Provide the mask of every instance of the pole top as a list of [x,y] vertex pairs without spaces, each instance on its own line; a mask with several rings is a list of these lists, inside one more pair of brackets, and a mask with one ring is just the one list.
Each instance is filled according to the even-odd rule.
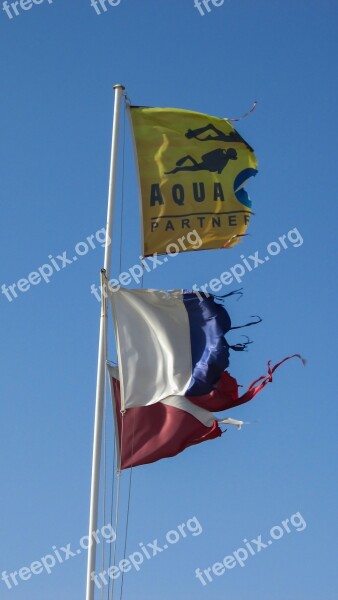
[[119,89],[125,90],[125,86],[121,84],[117,84],[113,86],[113,89],[116,89],[121,88]]

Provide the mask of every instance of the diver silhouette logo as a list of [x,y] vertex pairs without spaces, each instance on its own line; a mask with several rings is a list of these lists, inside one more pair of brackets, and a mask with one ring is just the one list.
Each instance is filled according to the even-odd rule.
[[[199,162],[190,155],[186,155],[178,160],[174,169],[164,174],[174,174],[181,171],[201,171],[205,170],[221,174],[224,169],[230,160],[237,160],[237,153],[235,149],[231,147],[226,150],[218,148],[207,153],[201,156],[201,162]],[[209,141],[232,143],[239,143],[244,144],[252,153],[253,150],[235,129],[228,134],[215,127],[212,123],[208,123],[206,126],[195,129],[188,129],[184,136],[188,139],[194,139],[202,143]]]
[[[173,174],[182,171],[201,171],[206,170],[210,172],[216,172],[220,175],[230,160],[237,160],[237,152],[233,147],[226,150],[218,148],[207,153],[201,156],[201,161],[199,164],[190,154],[183,157],[176,162],[176,167],[171,171],[164,173],[167,174]],[[192,164],[186,164],[189,160]]]
[[[227,134],[218,129],[210,123],[204,127],[193,130],[189,129],[185,135],[186,139],[195,139],[202,142],[207,141],[236,142],[244,143],[250,151],[254,151],[240,135],[235,129],[228,134]],[[203,137],[198,137],[208,132],[212,132],[207,135]]]

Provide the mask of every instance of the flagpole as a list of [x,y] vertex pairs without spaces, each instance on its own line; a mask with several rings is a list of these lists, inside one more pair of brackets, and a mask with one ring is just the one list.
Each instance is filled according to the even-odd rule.
[[[104,278],[102,273],[101,278],[101,292],[102,304],[100,322],[97,379],[95,413],[91,488],[89,530],[89,540],[87,572],[86,600],[94,600],[95,590],[92,575],[95,571],[97,542],[92,534],[97,528],[100,472],[102,437],[102,428],[105,391],[107,348],[107,302],[102,290]],[[106,278],[110,278],[112,236],[112,231],[116,185],[118,142],[121,103],[124,89],[123,85],[114,85],[115,95],[113,125],[108,198],[106,234],[106,240],[104,260],[104,270]]]

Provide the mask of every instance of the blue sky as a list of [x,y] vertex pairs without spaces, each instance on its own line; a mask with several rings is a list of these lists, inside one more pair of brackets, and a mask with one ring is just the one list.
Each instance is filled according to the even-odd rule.
[[[125,0],[98,16],[88,0],[47,0],[10,19],[0,5],[1,73],[1,284],[11,285],[66,250],[70,257],[76,244],[105,226],[114,83],[123,83],[134,105],[176,106],[225,117],[242,115],[257,98],[256,112],[238,124],[238,130],[255,148],[261,172],[249,186],[255,214],[244,242],[233,249],[181,255],[145,278],[145,286],[171,289],[203,284],[257,250],[264,255],[268,244],[296,227],[304,242],[285,250],[243,278],[244,296],[240,302],[230,299],[227,305],[234,322],[244,323],[250,315],[259,314],[264,321],[248,332],[254,342],[247,353],[232,355],[230,370],[244,386],[265,372],[267,362],[298,351],[309,360],[305,369],[295,360],[277,372],[273,384],[249,404],[231,412],[231,416],[256,422],[239,432],[231,430],[220,439],[192,448],[175,458],[134,470],[127,555],[157,537],[162,545],[166,533],[195,516],[204,530],[197,536],[190,535],[125,576],[124,598],[131,600],[205,600],[285,600],[333,600],[337,597],[335,469],[337,411],[335,397],[336,351],[335,333],[337,285],[335,275],[337,205],[336,168],[337,27],[338,9],[335,1],[228,0],[202,17],[191,0]],[[74,549],[87,532],[99,315],[99,305],[89,289],[98,280],[104,252],[99,244],[85,255],[10,302],[3,293],[0,298],[1,355],[1,501],[0,572],[13,572],[70,543]],[[83,599],[85,587],[86,556],[84,551],[46,573],[36,575],[9,590],[0,579],[1,599],[26,600]],[[208,568],[254,538],[268,539],[270,529],[299,512],[307,525],[300,532],[294,527],[279,540],[204,586],[195,578],[195,568]],[[137,187],[129,131],[126,127],[122,269],[133,265],[140,253]],[[113,262],[113,269],[119,272],[119,217],[121,210],[122,163],[120,159]],[[111,423],[108,417],[107,464],[111,467]],[[122,498],[124,505],[128,476],[124,474]]]

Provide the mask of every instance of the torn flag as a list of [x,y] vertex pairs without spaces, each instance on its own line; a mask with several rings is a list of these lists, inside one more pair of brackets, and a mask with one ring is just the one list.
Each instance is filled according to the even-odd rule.
[[297,354],[284,359],[272,368],[268,365],[268,374],[251,384],[246,392],[239,398],[237,381],[227,372],[222,373],[220,381],[211,393],[198,397],[182,397],[172,396],[160,402],[151,405],[129,409],[121,413],[120,385],[117,367],[109,367],[110,380],[117,433],[120,469],[124,469],[151,463],[166,458],[175,456],[190,446],[220,437],[222,433],[218,423],[233,424],[240,428],[241,421],[236,421],[232,419],[217,419],[212,412],[223,411],[240,405],[249,401],[264,388],[266,384],[272,381],[272,374],[282,363],[294,357],[304,360]]
[[121,413],[120,386],[117,368],[109,367],[109,371],[117,431],[119,450],[119,465],[122,469],[154,462],[161,459],[174,456],[181,452],[188,447],[221,436],[222,432],[217,421],[211,412],[195,405],[182,396],[171,396],[164,400],[150,405],[128,409],[125,413]]
[[247,181],[257,173],[257,160],[253,150],[228,120],[188,110],[169,108],[137,107],[131,106],[130,111],[137,155],[142,206],[143,228],[143,252],[145,256],[169,252],[168,248],[184,232],[195,230],[203,241],[199,249],[232,247],[246,231],[252,212],[250,199],[244,188]]
[[121,290],[109,293],[113,310],[118,352],[119,368],[109,368],[116,420],[121,469],[149,463],[178,454],[188,447],[219,436],[223,433],[213,412],[226,410],[249,401],[272,380],[273,373],[289,356],[273,367],[268,364],[268,374],[254,381],[243,395],[239,397],[237,381],[225,370],[229,363],[229,346],[224,336],[231,328],[230,318],[224,307],[216,302],[214,297],[199,293],[179,291],[168,292],[153,290]]
[[169,396],[197,396],[206,394],[212,391],[214,386],[229,363],[229,346],[224,337],[231,328],[230,317],[223,306],[215,302],[214,296],[178,290],[172,291],[120,289],[114,292],[108,291],[112,307],[116,338],[121,388],[121,406],[122,410],[138,406],[146,406],[163,400]]

